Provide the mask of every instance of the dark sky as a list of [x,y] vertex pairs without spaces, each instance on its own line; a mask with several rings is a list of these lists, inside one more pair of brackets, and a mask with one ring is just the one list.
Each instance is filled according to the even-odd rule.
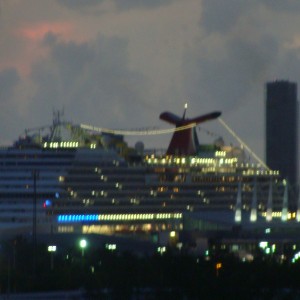
[[[222,111],[222,118],[259,157],[264,158],[264,86],[267,81],[282,79],[298,82],[300,71],[300,17],[300,1],[296,0],[183,0],[0,0],[0,121],[1,125],[0,142],[5,145],[16,139],[25,129],[52,123],[52,110],[65,108],[65,120],[114,129],[133,129],[149,127],[170,128],[159,119],[159,113],[167,110],[182,115],[185,102],[189,104],[187,116],[191,117],[217,110]],[[148,138],[132,137],[128,139],[130,145],[142,139],[147,147],[167,147],[170,136],[153,136]],[[227,139],[225,131],[217,121],[204,124],[204,128]]]

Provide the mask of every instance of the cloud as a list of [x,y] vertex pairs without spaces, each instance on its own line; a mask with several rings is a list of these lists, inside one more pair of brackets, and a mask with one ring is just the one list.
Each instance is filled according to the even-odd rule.
[[[239,0],[220,1],[216,0],[153,0],[130,1],[116,0],[72,0],[42,1],[28,0],[34,10],[25,10],[28,5],[20,1],[6,1],[3,6],[1,38],[0,70],[18,69],[17,76],[11,76],[11,87],[5,90],[6,112],[15,113],[18,120],[17,129],[51,123],[51,111],[65,107],[66,118],[70,117],[76,121],[113,128],[127,128],[145,126],[167,126],[157,118],[162,110],[169,110],[181,115],[184,102],[189,102],[188,117],[215,110],[223,110],[223,117],[246,140],[250,140],[262,153],[264,138],[264,83],[274,79],[298,80],[300,71],[299,4],[295,1],[264,0],[243,1]],[[164,136],[162,145],[169,141]]]
[[[278,32],[274,24],[279,23],[284,25],[285,19],[277,16],[275,22],[274,11],[277,13],[281,10],[287,11],[297,9],[298,2],[292,1],[287,1],[287,7],[281,8],[280,1],[248,1],[232,0],[222,3],[216,0],[204,0],[201,18],[199,25],[203,30],[200,41],[191,53],[187,53],[185,57],[190,67],[191,72],[186,71],[186,85],[192,97],[204,98],[221,107],[224,112],[239,111],[243,106],[247,106],[247,102],[252,97],[254,106],[262,105],[257,101],[257,90],[264,86],[265,82],[273,79],[284,78],[290,74],[297,73],[295,66],[300,63],[296,55],[297,47],[289,47],[285,45],[297,45],[297,38],[293,37],[293,32],[284,30]],[[193,61],[198,68],[192,68]],[[291,80],[298,78],[291,75]],[[263,93],[259,98],[263,100]],[[287,71],[287,61],[289,66]]]
[[[72,109],[72,117],[87,123],[92,120],[98,120],[98,124],[92,124],[98,126],[105,124],[112,127],[135,123],[134,118],[138,115],[141,108],[140,96],[141,90],[145,85],[141,74],[129,69],[128,64],[127,41],[120,38],[110,38],[102,36],[98,36],[94,41],[82,43],[68,42],[59,41],[54,34],[48,34],[44,42],[50,49],[50,54],[48,58],[40,61],[33,67],[32,74],[32,79],[35,83],[37,87],[37,92],[34,97],[32,110],[46,115],[53,107],[58,108],[65,107],[65,110]],[[131,120],[127,119],[130,114]]]
[[20,79],[16,69],[10,68],[11,69],[6,69],[0,72],[0,105],[4,105],[3,104],[7,105],[13,95],[15,87],[19,83]]
[[[205,38],[198,49],[188,52],[185,57],[185,79],[184,84],[188,98],[203,102],[203,107],[208,105],[225,112],[236,111],[238,107],[244,105],[250,95],[253,94],[253,88],[259,85],[263,85],[265,79],[271,68],[273,68],[273,63],[279,55],[278,45],[272,37],[265,37],[256,42],[238,38],[234,38],[219,44],[220,48],[218,50],[220,53],[219,57],[212,55],[202,55],[201,51],[207,41]],[[210,46],[206,44],[205,46],[209,48]]]
[[266,82],[278,79],[287,79],[293,81],[297,81],[299,77],[299,47],[297,41],[297,19],[293,17],[294,13],[289,14],[289,9],[296,8],[296,3],[289,2],[289,7],[281,11],[277,5],[266,1],[239,1],[235,0],[223,2],[212,0],[204,0],[199,23],[199,32],[197,41],[183,55],[184,77],[184,82],[183,86],[188,97],[199,102],[201,106],[201,110],[205,112],[214,109],[223,111],[223,120],[228,120],[229,124],[240,136],[262,158],[264,150],[264,109],[264,86]]
[[149,8],[153,8],[170,4],[172,2],[176,2],[173,0],[154,0],[150,1],[146,0],[133,0],[129,1],[119,0],[114,0],[118,8],[124,10],[130,9]]
[[[177,0],[150,0],[152,1],[146,0],[132,0],[128,1],[120,0],[111,0],[111,2],[115,4],[116,8],[120,10],[138,9],[145,8],[153,8],[167,5],[172,2],[174,2]],[[79,11],[90,9],[95,7],[100,4],[105,2],[105,0],[57,0],[58,3],[71,9],[81,10]]]
[[57,0],[58,3],[72,9],[80,9],[88,7],[95,6],[104,1],[105,0]]
[[48,22],[42,21],[44,22],[40,22],[21,27],[17,33],[18,34],[27,39],[31,42],[36,41],[42,40],[48,33],[52,33],[58,35],[66,37],[70,36],[71,31],[73,30],[72,26],[70,22]]
[[212,0],[203,0],[202,15],[201,20],[201,24],[207,32],[213,32],[215,31],[224,33],[224,32],[228,31],[234,27],[238,21],[238,20],[243,14],[247,12],[251,4],[251,1],[231,0],[226,1]]
[[1,126],[6,130],[2,130],[0,141],[1,144],[11,144],[10,138],[11,128],[15,128],[18,127],[19,118],[18,111],[19,106],[18,101],[15,101],[15,97],[17,94],[17,90],[20,83],[20,78],[17,70],[13,68],[5,69],[0,72],[0,104]]
[[274,11],[283,12],[295,13],[298,14],[300,10],[300,2],[297,0],[287,0],[283,1],[279,0],[265,0],[261,2],[265,3],[264,4]]

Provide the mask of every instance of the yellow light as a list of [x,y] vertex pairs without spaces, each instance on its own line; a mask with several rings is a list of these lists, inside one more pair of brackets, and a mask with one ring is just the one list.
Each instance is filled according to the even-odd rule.
[[175,237],[176,236],[176,232],[175,231],[171,231],[170,233],[170,237]]
[[52,246],[48,246],[48,252],[55,252],[56,250],[56,246],[54,245]]

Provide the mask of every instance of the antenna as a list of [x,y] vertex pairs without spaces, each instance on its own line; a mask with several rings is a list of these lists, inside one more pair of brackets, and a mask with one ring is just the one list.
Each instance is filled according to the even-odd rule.
[[187,108],[188,104],[186,102],[184,106],[184,111],[182,119],[184,120],[185,118]]

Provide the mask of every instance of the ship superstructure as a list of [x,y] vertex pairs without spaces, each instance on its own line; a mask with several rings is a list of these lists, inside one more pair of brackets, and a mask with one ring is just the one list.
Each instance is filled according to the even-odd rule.
[[[12,147],[0,149],[0,223],[3,229],[9,228],[18,231],[29,232],[33,231],[32,223],[36,224],[36,232],[55,233],[95,233],[104,234],[173,231],[177,232],[184,229],[184,219],[186,215],[200,212],[221,211],[232,212],[233,219],[237,211],[250,213],[253,209],[257,215],[264,216],[269,211],[282,211],[284,187],[280,174],[276,171],[269,170],[258,164],[246,162],[243,150],[237,147],[230,147],[218,142],[205,147],[198,147],[198,152],[194,155],[156,155],[150,152],[141,153],[127,146],[122,135],[88,130],[60,120],[57,114],[49,134],[43,135],[39,129],[36,135],[29,135],[29,131]],[[61,137],[64,130],[72,133],[68,136]],[[241,195],[242,200],[238,200],[237,195]],[[237,217],[236,222],[242,221]],[[272,186],[272,195],[269,194]]]

